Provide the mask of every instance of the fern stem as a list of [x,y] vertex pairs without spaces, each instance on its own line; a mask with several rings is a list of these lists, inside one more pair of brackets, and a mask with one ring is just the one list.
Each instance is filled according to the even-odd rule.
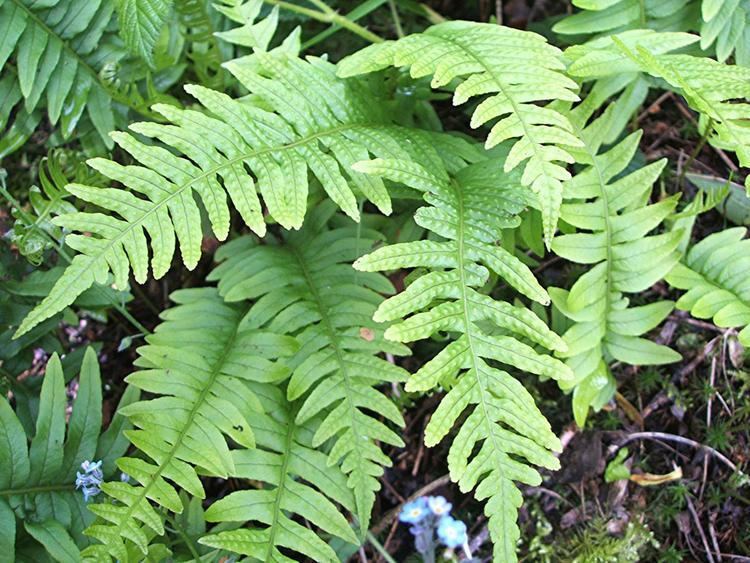
[[[378,0],[364,3],[349,12],[344,16],[350,21],[355,22],[371,13],[387,2],[387,0]],[[302,43],[302,51],[306,50],[315,45],[321,42],[337,32],[341,30],[341,26],[337,24],[331,24],[328,28]]]
[[369,530],[366,535],[367,539],[370,543],[378,552],[384,560],[388,563],[397,563],[388,553],[384,547]]
[[684,190],[684,184],[686,173],[705,145],[711,132],[713,125],[713,118],[709,118],[705,130],[699,141],[683,166],[678,180],[678,186],[681,191]]
[[404,33],[400,18],[395,1],[396,0],[388,0],[388,2],[394,23],[395,28],[398,39],[404,37]]
[[286,10],[300,14],[324,23],[329,23],[338,25],[346,29],[372,43],[379,43],[383,41],[383,38],[356,23],[341,15],[323,2],[319,0],[309,0],[321,10],[315,10],[301,6],[296,5],[282,0],[263,0],[265,3],[276,6]]
[[10,489],[0,490],[0,497],[7,496],[23,495],[47,492],[59,492],[74,491],[75,487],[73,483],[66,483],[64,484],[42,485],[37,486],[25,487],[14,489]]
[[178,534],[190,552],[193,557],[195,561],[200,561],[201,557],[193,541],[187,534],[183,528],[177,522],[173,517],[167,514],[167,519],[172,526],[172,531]]
[[[279,470],[280,480],[275,493],[275,497],[270,528],[271,532],[267,544],[266,557],[266,561],[271,561],[273,558],[273,551],[276,545],[276,536],[279,526],[279,517],[281,513],[281,505],[286,486],[286,481],[285,477],[289,474],[289,464],[293,445],[295,425],[289,423],[284,442],[284,452],[282,464]],[[295,408],[290,416],[290,420],[295,420],[298,411]]]

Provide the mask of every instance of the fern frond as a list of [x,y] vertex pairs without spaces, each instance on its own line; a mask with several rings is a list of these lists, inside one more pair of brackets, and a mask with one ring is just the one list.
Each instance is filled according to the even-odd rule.
[[[235,0],[221,0],[213,5],[214,9],[225,15],[228,19],[241,25],[226,31],[216,32],[215,36],[226,42],[250,48],[254,51],[267,51],[278,26],[279,14],[279,7],[275,5],[267,16],[258,20],[262,8],[264,4],[263,0],[249,0],[242,2]],[[300,29],[298,26],[285,40],[290,50],[290,54],[298,55],[300,48]]]
[[320,420],[314,419],[298,425],[295,420],[302,402],[289,403],[281,389],[268,388],[263,398],[263,406],[268,414],[253,418],[257,441],[256,448],[232,451],[232,456],[235,467],[233,477],[265,483],[268,487],[234,492],[211,505],[205,513],[208,522],[258,522],[264,525],[209,534],[199,539],[200,544],[252,557],[260,561],[290,561],[279,551],[280,547],[293,550],[315,561],[338,561],[336,553],[317,533],[292,519],[293,514],[300,517],[324,531],[354,544],[360,544],[347,520],[335,506],[339,504],[351,512],[355,511],[354,497],[343,472],[337,467],[328,467],[326,454],[312,447],[314,432]]
[[581,132],[585,145],[577,159],[587,167],[565,184],[565,203],[561,210],[561,217],[580,232],[555,237],[552,246],[555,253],[573,262],[589,265],[588,271],[579,277],[570,289],[550,288],[549,292],[556,307],[574,323],[563,335],[568,351],[558,352],[575,374],[575,379],[561,382],[561,389],[573,391],[573,408],[576,421],[582,428],[590,408],[599,409],[614,396],[615,382],[609,370],[608,363],[615,360],[635,365],[655,365],[679,361],[680,355],[669,348],[639,337],[658,325],[673,310],[673,301],[661,301],[631,308],[624,294],[644,291],[666,275],[679,260],[680,231],[649,235],[676,207],[678,197],[671,197],[649,205],[652,187],[667,161],[658,161],[623,175],[638,148],[641,132],[635,132],[605,152],[600,152],[601,140],[600,129],[607,127],[606,119],[613,114],[611,106],[605,115]]
[[750,346],[750,284],[747,273],[750,262],[750,240],[746,239],[747,230],[743,227],[737,227],[713,234],[705,238],[690,248],[683,261],[668,274],[665,279],[673,287],[687,291],[676,303],[677,308],[688,311],[695,317],[703,319],[711,318],[718,327],[743,327],[739,333],[739,340],[745,346]]
[[[43,2],[28,0],[3,0],[0,4],[0,68],[5,75],[4,80],[13,75],[24,100],[23,112],[30,116],[45,97],[48,118],[53,125],[60,122],[63,138],[69,138],[85,111],[98,132],[109,148],[113,146],[108,134],[114,127],[114,114],[111,106],[113,100],[133,108],[133,103],[127,96],[116,90],[102,78],[101,72],[105,65],[115,63],[124,53],[117,53],[117,49],[110,49],[109,58],[98,57],[93,50],[107,38],[107,27],[113,15],[113,2],[106,0],[51,0]],[[7,60],[14,54],[17,70],[11,73]]]
[[118,15],[119,33],[129,50],[134,54],[145,60],[150,67],[154,67],[153,53],[154,47],[162,30],[162,27],[169,17],[172,9],[173,0],[116,0],[116,7]]
[[560,51],[540,35],[496,25],[461,21],[450,21],[433,26],[421,33],[410,35],[397,41],[388,41],[370,46],[343,60],[339,65],[339,76],[348,76],[377,70],[392,66],[409,66],[412,78],[432,75],[432,88],[446,87],[456,79],[460,80],[453,97],[453,105],[460,105],[476,97],[490,94],[474,110],[470,125],[475,128],[501,117],[492,127],[485,146],[491,148],[508,139],[517,140],[504,164],[504,171],[509,172],[525,161],[522,180],[538,195],[544,221],[546,242],[550,242],[555,232],[562,195],[562,182],[571,177],[564,165],[573,161],[565,147],[580,145],[565,116],[548,105],[543,106],[538,103],[555,100],[577,101],[577,85],[564,74],[565,65]]
[[[22,425],[5,398],[0,399],[0,479],[0,522],[3,531],[0,543],[12,559],[15,552],[16,520],[22,523],[29,535],[41,543],[55,560],[78,560],[79,550],[89,543],[82,531],[93,520],[81,492],[75,489],[76,474],[84,460],[102,459],[104,475],[110,476],[114,469],[114,458],[125,452],[128,442],[122,438],[123,422],[118,414],[112,422],[109,430],[100,436],[102,416],[101,379],[95,351],[87,349],[80,371],[78,391],[66,429],[67,398],[61,361],[55,353],[48,362],[40,395],[35,435],[27,447],[27,438]],[[131,392],[123,396],[121,406],[135,399],[137,394]]]
[[135,483],[111,482],[102,484],[102,490],[118,502],[94,504],[88,508],[102,519],[85,532],[105,544],[92,546],[86,553],[106,560],[107,554],[116,559],[128,560],[126,540],[136,545],[144,555],[148,552],[149,536],[164,534],[162,515],[157,510],[158,506],[179,514],[182,507],[175,485],[194,497],[205,498],[205,492],[196,472],[226,478],[233,474],[235,468],[228,441],[250,448],[256,444],[251,422],[255,413],[263,412],[261,401],[245,382],[275,382],[288,376],[288,368],[275,360],[289,355],[297,349],[297,343],[288,337],[249,328],[245,315],[248,309],[225,304],[214,288],[177,290],[170,297],[180,305],[162,313],[163,320],[154,333],[146,338],[148,344],[138,349],[137,367],[143,368],[126,378],[130,385],[158,396],[132,404],[119,410],[137,429],[125,432],[128,439],[147,459],[123,457],[117,461],[118,467],[132,478]]
[[339,465],[348,477],[348,486],[353,491],[360,531],[366,531],[383,467],[392,465],[377,443],[403,446],[402,439],[380,417],[398,426],[404,425],[400,410],[376,386],[385,382],[402,381],[406,373],[402,369],[375,355],[383,352],[402,355],[408,353],[407,347],[383,339],[384,326],[372,321],[372,315],[381,298],[378,293],[393,293],[392,284],[379,274],[357,274],[349,264],[371,247],[378,235],[365,229],[341,228],[317,233],[312,217],[299,233],[290,233],[281,245],[256,245],[246,237],[224,246],[217,255],[227,260],[210,274],[209,279],[219,280],[219,292],[228,301],[257,298],[252,324],[296,336],[301,349],[290,361],[292,372],[287,389],[288,400],[302,402],[294,421],[301,425],[318,415],[323,417],[311,443],[316,448],[331,440],[328,466]]
[[517,379],[492,364],[496,362],[555,379],[572,378],[572,372],[560,361],[534,350],[533,344],[564,351],[565,343],[528,309],[494,299],[480,291],[491,270],[528,297],[542,303],[548,302],[547,294],[524,264],[497,244],[502,229],[519,225],[517,214],[527,205],[518,178],[487,175],[486,170],[495,170],[500,163],[491,159],[460,171],[452,181],[443,180],[416,164],[391,160],[376,160],[356,164],[358,170],[400,182],[424,192],[428,206],[417,211],[415,222],[442,238],[397,244],[380,248],[356,261],[354,267],[365,272],[407,268],[426,268],[428,272],[379,306],[374,318],[379,321],[401,320],[386,331],[386,338],[399,342],[413,342],[445,331],[458,336],[408,379],[407,391],[430,391],[440,386],[450,389],[425,428],[425,444],[430,447],[440,442],[468,409],[447,457],[451,476],[464,492],[475,488],[478,500],[488,499],[486,508],[496,561],[516,561],[516,542],[520,534],[516,524],[516,512],[522,501],[514,480],[533,485],[542,482],[533,465],[554,469],[560,466],[552,451],[560,451],[559,441],[529,394]]
[[261,236],[266,229],[257,188],[271,216],[286,228],[300,228],[307,207],[309,175],[315,176],[331,199],[353,218],[360,218],[354,188],[385,213],[391,213],[390,199],[382,182],[351,171],[351,164],[369,156],[410,155],[442,168],[442,162],[425,133],[392,125],[385,105],[365,84],[336,78],[334,66],[318,58],[307,62],[283,53],[256,53],[248,64],[238,61],[227,63],[227,67],[258,100],[256,104],[232,99],[225,94],[196,85],[185,87],[203,106],[202,111],[180,109],[163,103],[153,107],[173,124],[137,123],[130,126],[135,133],[163,141],[174,152],[157,144],[146,144],[123,132],[112,133],[117,144],[142,164],[124,166],[99,157],[88,162],[97,171],[128,188],[105,188],[76,184],[67,187],[77,198],[118,215],[85,212],[62,215],[53,222],[79,234],[67,236],[67,244],[79,252],[49,296],[26,319],[18,335],[68,305],[75,296],[95,283],[106,283],[110,271],[118,288],[126,287],[131,268],[137,283],[146,281],[149,263],[147,233],[152,245],[151,267],[157,279],[168,270],[178,241],[183,263],[192,270],[201,255],[202,228],[197,196],[206,210],[217,239],[226,239],[230,221],[227,193],[245,222]]
[[[747,121],[750,116],[750,105],[745,101],[750,91],[750,69],[735,65],[729,65],[704,57],[669,53],[698,40],[698,36],[682,33],[659,33],[651,31],[638,30],[597,40],[589,45],[572,47],[565,52],[574,59],[569,71],[571,75],[583,80],[602,79],[615,82],[628,73],[647,73],[654,77],[662,79],[670,86],[683,95],[690,107],[701,114],[699,124],[701,133],[706,132],[710,143],[717,147],[735,152],[741,165],[746,167],[750,166],[750,136]],[[594,103],[587,100],[578,107],[585,106],[588,114],[595,108]],[[610,94],[606,94],[597,102],[600,106]],[[745,185],[750,191],[750,180]]]

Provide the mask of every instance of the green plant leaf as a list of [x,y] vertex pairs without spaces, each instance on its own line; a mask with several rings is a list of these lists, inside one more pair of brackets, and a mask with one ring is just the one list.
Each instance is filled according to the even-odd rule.
[[134,54],[144,59],[150,67],[154,67],[153,50],[164,24],[170,16],[172,5],[172,0],[117,0],[116,8],[118,13],[119,32],[129,50]]
[[80,552],[64,527],[54,520],[49,520],[39,523],[25,522],[24,527],[28,533],[44,546],[53,559],[61,563],[76,563],[81,561]]
[[[391,462],[377,443],[402,446],[402,439],[389,425],[403,426],[402,414],[375,385],[404,380],[406,373],[402,369],[375,355],[382,352],[403,355],[409,350],[384,338],[385,326],[372,321],[375,308],[383,299],[377,293],[393,293],[392,285],[383,275],[358,273],[349,264],[373,245],[381,236],[367,229],[341,228],[316,232],[315,225],[320,219],[321,209],[312,220],[312,225],[285,237],[284,245],[258,245],[245,237],[223,247],[217,257],[225,261],[210,274],[209,279],[219,281],[219,292],[229,301],[258,299],[251,323],[296,336],[302,346],[290,361],[292,373],[286,390],[290,401],[302,401],[294,421],[301,426],[317,417],[322,417],[311,443],[317,448],[330,441],[331,446],[327,465],[343,468],[353,494],[361,533],[367,530],[376,491],[380,488],[379,478]],[[388,424],[375,417],[375,413],[386,420]]]
[[666,281],[673,287],[688,291],[676,302],[679,309],[689,311],[698,318],[713,319],[718,327],[743,327],[739,334],[740,342],[746,346],[750,345],[750,332],[746,328],[750,323],[750,285],[746,274],[750,259],[750,240],[745,238],[747,230],[743,227],[734,227],[711,235],[698,242],[688,251],[682,263],[677,265],[666,277]]
[[[89,543],[82,532],[94,519],[80,491],[75,488],[76,473],[84,460],[93,461],[101,428],[101,382],[95,352],[89,348],[85,353],[78,381],[77,396],[73,403],[67,434],[65,439],[65,421],[67,413],[66,389],[60,360],[55,353],[48,362],[42,385],[35,434],[28,449],[26,435],[17,417],[5,400],[0,400],[0,457],[13,461],[0,465],[0,517],[4,531],[13,530],[16,523],[6,526],[5,522],[11,518],[22,521],[27,532],[44,547],[52,558],[59,561],[80,561],[79,551]],[[128,446],[119,439],[101,442],[111,455],[122,455]],[[114,424],[108,431],[110,435],[120,434],[125,427]],[[112,473],[112,468],[104,466],[104,473],[108,478]]]
[[[180,305],[162,313],[163,323],[146,339],[147,345],[139,348],[136,365],[143,368],[127,377],[130,386],[157,395],[153,398],[130,403],[119,408],[119,414],[126,417],[137,429],[124,431],[127,438],[146,457],[117,459],[117,467],[131,477],[131,482],[110,482],[102,484],[102,491],[120,502],[93,504],[88,508],[103,520],[87,529],[86,533],[102,542],[88,548],[85,554],[101,558],[115,557],[122,559],[132,541],[145,557],[149,550],[149,536],[164,534],[163,520],[150,501],[177,514],[184,509],[174,485],[199,498],[206,498],[196,470],[227,479],[233,472],[234,466],[229,448],[230,442],[252,448],[255,444],[252,422],[253,412],[262,412],[261,401],[246,381],[273,381],[285,378],[290,369],[276,360],[297,350],[297,344],[292,338],[255,330],[241,323],[247,310],[224,304],[213,288],[179,290],[170,297]],[[189,351],[183,347],[186,341],[192,342]]]
[[[196,194],[207,212],[215,236],[222,241],[228,236],[230,217],[227,194],[247,225],[261,236],[267,231],[257,191],[259,191],[272,217],[287,229],[301,227],[307,204],[309,174],[317,178],[330,198],[354,219],[360,218],[354,188],[386,213],[391,211],[390,199],[382,181],[350,170],[353,163],[369,156],[404,156],[404,146],[411,158],[429,159],[438,167],[444,166],[433,144],[440,144],[439,135],[394,126],[375,93],[361,81],[337,79],[334,66],[321,59],[302,60],[284,53],[256,53],[253,62],[228,62],[228,69],[259,99],[255,105],[200,86],[186,86],[187,91],[202,103],[205,111],[185,110],[162,104],[153,107],[174,124],[136,123],[130,128],[139,134],[160,139],[174,151],[155,144],[145,144],[127,133],[112,133],[117,144],[142,164],[125,166],[100,158],[89,160],[90,166],[127,188],[104,188],[71,183],[67,190],[81,200],[107,210],[112,214],[77,212],[56,217],[53,223],[75,232],[65,242],[79,253],[46,298],[31,312],[17,332],[19,336],[62,309],[93,283],[107,283],[111,271],[116,287],[126,288],[131,270],[137,283],[145,282],[150,265],[157,279],[169,269],[178,242],[183,263],[192,270],[200,258],[203,233]],[[149,238],[152,254],[149,261]]]

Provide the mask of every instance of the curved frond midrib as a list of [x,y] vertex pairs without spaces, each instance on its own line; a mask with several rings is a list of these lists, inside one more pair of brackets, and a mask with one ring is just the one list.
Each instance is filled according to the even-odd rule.
[[[269,538],[265,559],[267,561],[272,561],[272,555],[275,545],[275,537],[277,532],[279,517],[281,514],[281,504],[284,493],[286,489],[286,483],[289,461],[290,463],[295,427],[293,424],[288,424],[284,444],[282,459],[283,459],[279,474],[279,484],[275,492],[275,499]],[[290,415],[291,421],[296,413],[294,409]]]
[[[351,395],[351,379],[348,372],[348,368],[344,359],[344,354],[338,341],[337,334],[330,319],[327,308],[324,303],[317,287],[312,277],[304,257],[294,245],[289,245],[300,266],[312,297],[321,316],[320,322],[325,328],[329,341],[333,347],[339,369],[345,384],[346,401],[352,423],[353,432],[357,419],[357,410]],[[356,457],[359,470],[362,474],[366,474],[365,470],[362,466],[362,460],[365,460],[364,456],[359,455]],[[353,440],[354,447],[357,451],[361,451],[359,440]]]
[[229,168],[247,159],[270,153],[280,152],[298,147],[317,140],[328,135],[354,129],[363,125],[361,124],[350,125],[337,127],[313,134],[288,144],[274,147],[269,147],[244,153],[239,156],[225,160],[220,164],[194,177],[190,181],[177,187],[179,188],[165,198],[155,203],[136,221],[128,221],[127,226],[117,236],[110,239],[108,244],[94,257],[85,254],[92,262],[103,259],[112,248],[118,246],[136,228],[141,229],[149,218],[163,208],[168,207],[168,203],[180,197],[195,184],[217,174],[222,170]]
[[494,432],[495,424],[490,415],[487,407],[486,390],[480,377],[477,362],[478,355],[474,351],[472,330],[473,326],[468,308],[469,302],[467,291],[468,285],[464,265],[464,203],[460,185],[454,181],[453,185],[457,191],[458,226],[456,243],[461,292],[462,314],[468,346],[471,356],[472,367],[471,371],[476,380],[479,391],[480,404],[485,422],[493,446],[493,450],[503,452],[502,448],[498,446],[496,437]]

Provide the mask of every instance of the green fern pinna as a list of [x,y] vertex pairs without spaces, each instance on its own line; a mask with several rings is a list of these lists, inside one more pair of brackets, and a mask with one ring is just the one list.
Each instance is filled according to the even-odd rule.
[[[652,333],[676,308],[713,322],[746,346],[750,341],[749,249],[744,226],[723,230],[689,246],[692,205],[680,211],[681,194],[664,195],[670,169],[665,159],[649,163],[636,122],[650,91],[667,89],[693,110],[700,140],[743,167],[750,163],[747,100],[750,81],[746,3],[726,0],[574,0],[577,12],[556,22],[548,36],[491,23],[446,20],[418,32],[387,41],[356,22],[387,2],[365,1],[347,17],[320,0],[290,3],[270,0],[0,0],[0,159],[23,149],[35,133],[57,149],[39,169],[40,183],[23,207],[0,175],[3,195],[14,203],[14,241],[36,266],[60,262],[47,271],[2,267],[0,361],[8,392],[0,404],[0,552],[20,561],[340,561],[369,543],[387,555],[375,536],[397,515],[393,500],[412,491],[391,484],[403,465],[418,402],[427,421],[421,438],[461,493],[472,493],[484,514],[494,562],[517,562],[524,492],[560,468],[560,416],[552,426],[535,397],[571,395],[563,417],[584,427],[616,394],[618,366],[663,365],[680,360],[678,352],[655,342]],[[100,370],[94,347],[49,356],[40,386],[25,380],[41,367],[39,350],[65,352],[54,331],[62,321],[73,327],[81,314],[106,322],[110,310],[138,327],[119,347],[143,336],[123,382]],[[162,280],[171,302],[147,328],[127,308]],[[343,29],[373,43],[346,56],[321,55],[320,42]],[[535,275],[559,259],[579,266],[557,277]],[[446,553],[471,557],[467,536]],[[102,405],[120,401],[102,433]],[[332,26],[317,35],[308,34],[309,19]],[[128,353],[99,347],[102,358],[127,358]],[[184,269],[195,271],[183,287],[174,287]],[[674,296],[676,300],[654,298],[654,286]]]

